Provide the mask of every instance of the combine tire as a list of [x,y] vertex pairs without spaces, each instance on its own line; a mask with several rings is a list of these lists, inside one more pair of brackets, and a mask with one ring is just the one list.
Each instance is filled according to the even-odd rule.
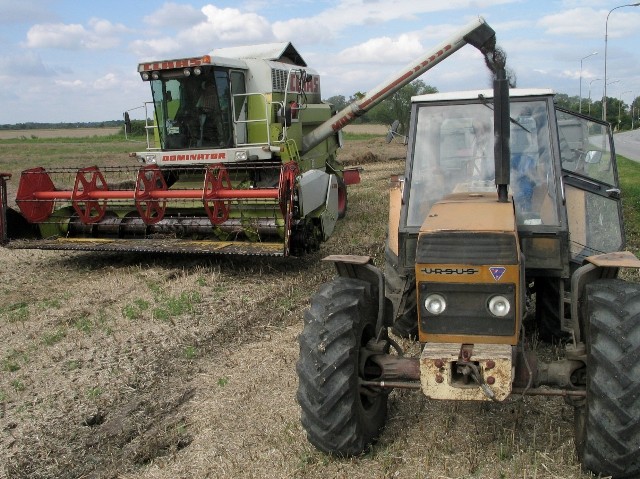
[[297,399],[301,407],[301,420],[309,441],[321,451],[338,456],[352,456],[362,454],[377,439],[386,421],[387,413],[387,392],[363,388],[358,384],[361,375],[360,349],[376,336],[377,297],[369,283],[355,279],[339,277],[323,286],[312,299],[310,309],[306,312],[304,329],[299,338],[300,354],[296,369],[299,379]]
[[587,403],[575,410],[576,445],[583,467],[597,474],[610,475],[616,478],[640,478],[640,362],[637,357],[640,350],[640,285],[619,280],[597,280],[586,287],[586,312],[584,316],[587,351]]

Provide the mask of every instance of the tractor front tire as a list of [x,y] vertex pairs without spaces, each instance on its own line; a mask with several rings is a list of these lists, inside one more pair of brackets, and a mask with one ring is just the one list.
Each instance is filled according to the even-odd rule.
[[317,448],[326,453],[343,457],[359,455],[367,450],[377,439],[386,422],[388,392],[364,388],[358,382],[362,376],[360,350],[377,334],[376,327],[378,303],[377,292],[373,286],[365,281],[350,278],[338,277],[331,282],[323,285],[312,299],[310,308],[305,312],[303,333],[299,336],[300,354],[296,368],[299,379],[297,399],[301,407],[301,420],[309,441]]
[[586,303],[583,317],[587,350],[587,395],[585,405],[576,408],[575,419],[576,448],[583,467],[597,474],[610,475],[616,478],[640,478],[640,363],[637,359],[640,351],[640,285],[616,279],[597,280],[586,286]]

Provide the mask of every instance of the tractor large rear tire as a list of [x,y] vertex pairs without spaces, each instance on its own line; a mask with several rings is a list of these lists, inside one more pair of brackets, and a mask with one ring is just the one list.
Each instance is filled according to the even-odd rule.
[[354,456],[365,452],[376,440],[385,424],[387,415],[387,392],[361,388],[359,384],[360,372],[360,349],[376,336],[376,325],[378,304],[377,292],[369,283],[355,279],[339,277],[323,286],[312,299],[310,309],[306,311],[304,329],[299,338],[300,354],[296,369],[299,379],[297,399],[301,407],[301,419],[309,441],[321,451],[338,456]]
[[575,409],[576,445],[583,467],[597,474],[611,475],[615,478],[640,478],[640,362],[638,356],[640,349],[640,285],[615,279],[597,280],[586,287],[586,310],[583,316],[587,349],[587,396],[585,405]]

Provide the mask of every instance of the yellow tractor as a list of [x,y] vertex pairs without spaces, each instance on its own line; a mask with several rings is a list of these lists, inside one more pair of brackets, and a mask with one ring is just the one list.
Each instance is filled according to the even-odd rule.
[[[625,249],[614,147],[609,124],[555,107],[551,90],[508,88],[503,57],[489,50],[487,56],[494,73],[493,89],[413,97],[405,174],[391,181],[389,225],[384,270],[374,266],[369,256],[331,256],[339,275],[316,292],[305,315],[297,366],[302,423],[310,442],[322,451],[344,457],[365,452],[378,438],[386,422],[388,393],[397,388],[421,390],[428,398],[442,400],[504,401],[512,395],[560,396],[575,407],[575,433],[578,456],[587,470],[616,477],[640,476],[640,372],[637,357],[640,346],[640,285],[616,278],[621,267],[640,268],[640,261]],[[523,320],[528,312],[540,336],[564,344],[564,358],[545,363],[526,347]],[[419,357],[405,356],[389,331],[421,342]]]

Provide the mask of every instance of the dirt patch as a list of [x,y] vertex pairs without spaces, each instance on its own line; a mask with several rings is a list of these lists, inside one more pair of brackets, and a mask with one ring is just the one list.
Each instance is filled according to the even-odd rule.
[[[397,390],[391,394],[388,427],[371,453],[352,459],[333,458],[316,451],[306,440],[295,398],[298,383],[295,371],[303,312],[317,286],[333,277],[333,265],[319,260],[327,254],[359,254],[371,256],[376,264],[382,266],[386,231],[388,177],[404,171],[404,145],[386,144],[382,138],[366,142],[348,142],[341,159],[363,167],[362,183],[349,188],[349,211],[321,252],[300,259],[212,258],[171,255],[96,254],[0,250],[0,449],[0,478],[86,478],[267,477],[348,478],[427,477],[433,478],[590,477],[581,473],[574,454],[571,408],[559,399],[530,398],[498,404],[455,404],[429,401],[420,394]],[[415,344],[401,342],[410,352],[417,353]]]

